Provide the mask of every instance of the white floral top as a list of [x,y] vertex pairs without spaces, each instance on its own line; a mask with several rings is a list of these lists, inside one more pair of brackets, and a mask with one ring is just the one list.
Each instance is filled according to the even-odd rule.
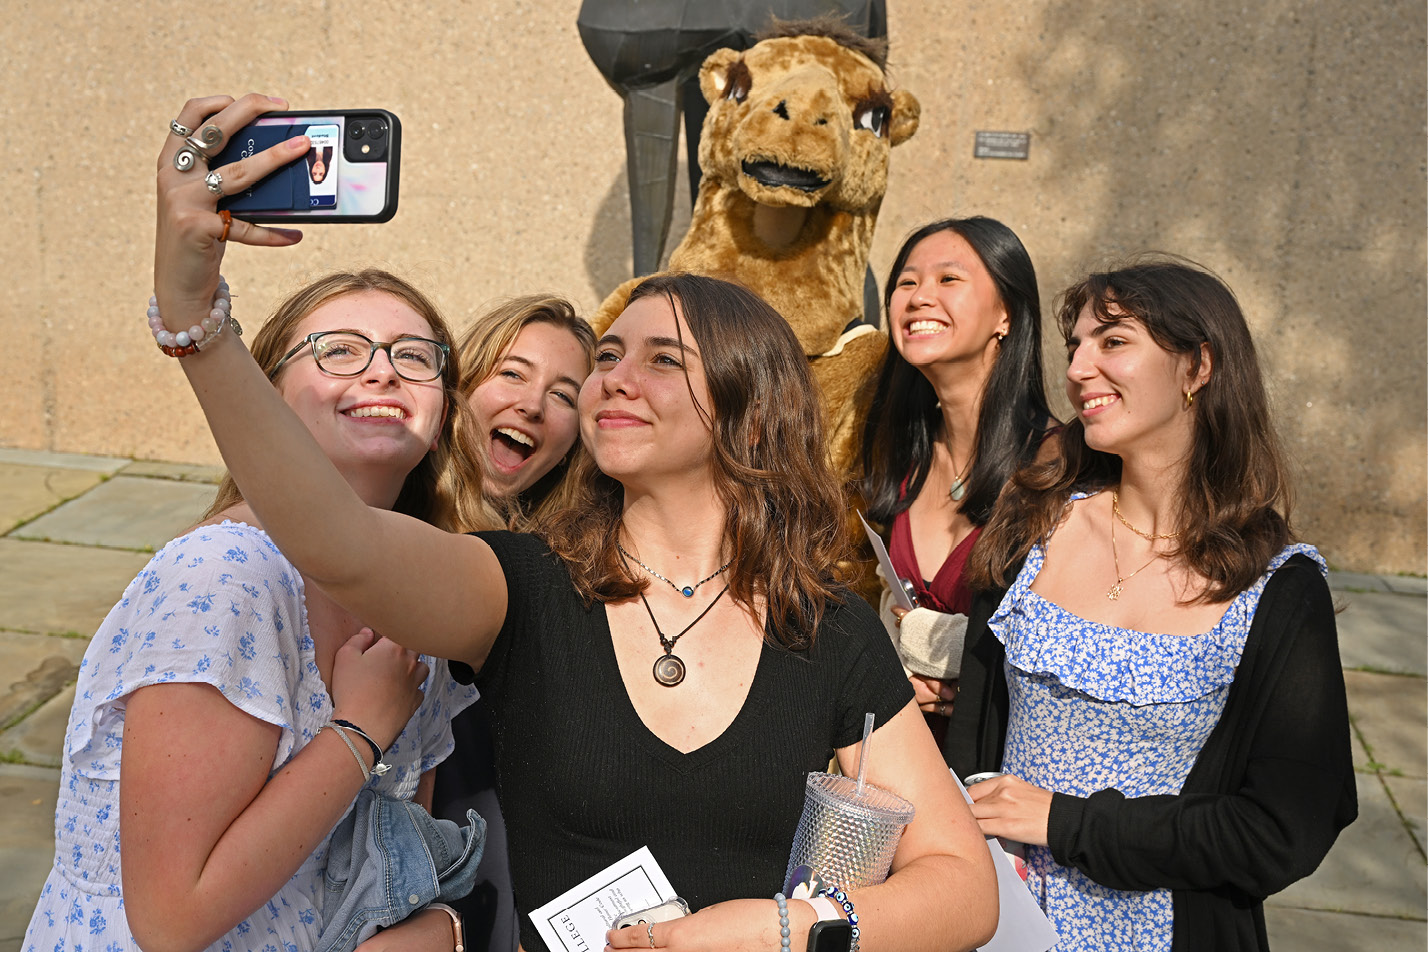
[[[131,583],[94,636],[81,664],[65,742],[56,817],[56,857],[26,934],[23,950],[138,950],[124,915],[118,816],[120,775],[126,699],[135,689],[173,681],[214,685],[237,709],[282,729],[270,776],[315,736],[333,709],[317,666],[307,622],[303,579],[263,531],[242,523],[202,527],[165,545]],[[445,661],[423,656],[431,671],[424,686],[425,702],[384,756],[394,768],[367,784],[391,796],[411,798],[423,772],[437,766],[452,750],[450,718],[476,699],[476,690],[451,680]],[[313,950],[321,931],[320,912],[327,845],[325,838],[276,896],[216,942],[208,950]]]
[[[1273,572],[1293,554],[1304,553],[1324,565],[1314,547],[1297,543],[1280,552],[1255,584],[1237,596],[1211,631],[1191,636],[1146,633],[1084,620],[1030,590],[1045,561],[1041,545],[1033,546],[1021,571],[988,624],[1005,648],[1009,714],[1003,770],[1042,788],[1083,797],[1111,787],[1130,797],[1178,793],[1222,713],[1262,590]],[[1172,891],[1120,891],[1103,887],[1078,870],[1057,865],[1046,847],[1026,846],[1027,885],[1059,933],[1061,950],[1170,950],[1173,933]]]

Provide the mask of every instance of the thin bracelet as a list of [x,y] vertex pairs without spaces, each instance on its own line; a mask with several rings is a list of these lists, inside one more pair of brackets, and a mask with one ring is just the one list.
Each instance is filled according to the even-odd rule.
[[384,775],[391,767],[383,761],[384,757],[383,749],[363,730],[352,722],[342,719],[335,719],[333,724],[354,732],[364,739],[373,751],[374,763],[370,774],[378,776]]
[[453,952],[464,952],[464,929],[462,917],[453,907],[437,902],[431,902],[425,908],[430,909],[438,909],[443,911],[451,918],[453,935]]
[[786,897],[782,892],[774,894],[774,899],[778,907],[780,930],[780,954],[787,954],[791,951],[790,940],[790,922]]
[[340,726],[332,722],[323,724],[322,729],[331,728],[344,742],[356,761],[363,776],[364,783],[370,780],[371,774],[356,747]]

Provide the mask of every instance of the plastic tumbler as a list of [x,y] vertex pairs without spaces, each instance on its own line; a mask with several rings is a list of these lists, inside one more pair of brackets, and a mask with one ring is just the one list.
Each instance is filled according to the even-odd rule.
[[902,832],[914,815],[914,805],[900,796],[866,783],[860,793],[857,779],[818,772],[807,775],[805,804],[794,838],[783,891],[791,895],[795,885],[808,880],[810,875],[824,884],[849,889],[879,884],[886,880]]

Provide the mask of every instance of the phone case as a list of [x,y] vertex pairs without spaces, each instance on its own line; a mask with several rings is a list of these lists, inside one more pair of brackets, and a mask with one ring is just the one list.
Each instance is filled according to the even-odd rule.
[[332,109],[267,113],[229,138],[224,148],[209,164],[211,169],[261,151],[294,136],[308,134],[313,144],[307,155],[283,167],[250,188],[220,200],[218,208],[230,210],[235,217],[258,223],[376,223],[389,221],[396,213],[398,203],[401,129],[399,118],[385,109]]

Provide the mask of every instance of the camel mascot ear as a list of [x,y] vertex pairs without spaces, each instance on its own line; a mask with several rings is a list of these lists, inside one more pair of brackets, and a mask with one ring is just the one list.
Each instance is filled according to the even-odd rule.
[[742,55],[739,51],[727,48],[722,48],[711,53],[705,60],[699,72],[700,87],[706,102],[712,106],[718,99],[726,94],[730,78],[730,67],[741,59]]
[[920,118],[920,103],[912,93],[902,89],[891,91],[894,105],[890,129],[890,141],[893,146],[900,145],[912,136],[918,129]]

